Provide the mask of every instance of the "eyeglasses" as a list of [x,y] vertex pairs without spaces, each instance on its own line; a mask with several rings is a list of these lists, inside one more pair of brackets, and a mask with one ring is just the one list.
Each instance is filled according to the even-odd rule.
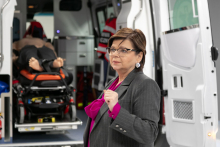
[[118,52],[118,56],[121,56],[122,57],[127,55],[129,51],[137,51],[135,49],[131,49],[123,48],[116,49],[109,47],[106,48],[108,53],[110,56],[114,54],[115,52],[116,54],[116,50]]

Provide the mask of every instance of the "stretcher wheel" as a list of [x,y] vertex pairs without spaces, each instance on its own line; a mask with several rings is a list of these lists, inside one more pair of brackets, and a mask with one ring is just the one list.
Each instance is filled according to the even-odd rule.
[[74,105],[70,105],[69,110],[70,117],[71,121],[75,121],[76,119],[76,106]]
[[65,118],[64,117],[64,111],[61,111],[61,119]]
[[25,118],[24,111],[24,107],[20,106],[19,108],[18,117],[19,115],[18,120],[20,124],[24,123],[24,116]]
[[31,112],[28,112],[28,120],[31,121]]

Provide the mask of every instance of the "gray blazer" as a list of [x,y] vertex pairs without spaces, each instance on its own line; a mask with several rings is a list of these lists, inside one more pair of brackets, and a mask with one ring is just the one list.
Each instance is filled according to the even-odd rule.
[[[154,142],[157,136],[158,132],[158,122],[160,117],[159,113],[160,107],[160,89],[155,81],[146,76],[143,72],[137,72],[133,69],[117,89],[114,91],[118,93],[118,100],[121,107],[120,111],[115,120],[109,117],[107,110],[109,110],[107,105],[105,102],[102,106],[96,117],[91,133],[89,134],[91,120],[92,119],[88,118],[87,125],[84,134],[84,147],[88,147],[88,136],[90,141],[90,147],[154,147]],[[106,89],[110,86],[117,77],[116,77],[107,84]],[[98,99],[102,97],[102,92]]]

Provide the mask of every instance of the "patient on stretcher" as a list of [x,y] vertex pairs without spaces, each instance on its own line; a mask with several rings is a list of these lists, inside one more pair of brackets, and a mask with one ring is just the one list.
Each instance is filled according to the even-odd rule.
[[23,69],[27,69],[30,71],[34,70],[39,71],[43,71],[45,70],[42,65],[42,63],[48,62],[47,63],[51,69],[58,69],[63,66],[64,59],[57,57],[56,53],[52,44],[48,42],[43,41],[38,35],[38,33],[36,30],[32,35],[28,35],[27,37],[13,43],[13,61],[19,68]]

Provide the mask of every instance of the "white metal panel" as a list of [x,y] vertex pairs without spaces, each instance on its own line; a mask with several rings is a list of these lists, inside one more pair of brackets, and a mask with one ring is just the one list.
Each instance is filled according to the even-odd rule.
[[[182,32],[178,32],[165,35],[163,39],[165,39],[164,44],[164,46],[167,46],[164,49],[164,53],[167,59],[173,63],[183,67],[190,68],[194,66],[196,58],[196,49],[200,33],[199,28],[195,28],[193,29],[187,30]],[[179,35],[180,34],[182,35]]]
[[58,55],[61,57],[66,59],[67,60],[63,63],[66,65],[85,66],[93,66],[94,62],[94,37],[92,36],[67,36],[66,39],[58,39]]
[[[3,12],[3,25],[2,29],[3,28],[2,32],[3,38],[0,39],[2,39],[3,47],[3,63],[1,71],[0,69],[1,74],[6,74],[11,75],[11,66],[8,66],[12,64],[11,55],[12,49],[11,51],[12,41],[12,24],[14,13],[16,2],[15,0],[10,0],[10,1],[6,7],[5,8]],[[1,6],[7,1],[5,0],[3,1],[1,1],[0,6]]]
[[160,21],[161,25],[160,26],[161,32],[162,32],[166,31],[170,29],[169,20],[168,7],[165,6],[168,6],[168,1],[166,0],[159,0],[160,8]]
[[[2,9],[4,4],[6,4],[6,2],[10,2],[4,7],[3,11],[0,11],[2,18],[0,17],[2,20],[2,29],[1,36],[4,38],[0,38],[2,43],[3,44],[0,44],[2,48],[2,53],[3,59],[1,65],[2,63],[2,67],[0,70],[0,74],[2,75],[4,75],[2,74],[11,76],[12,70],[12,62],[11,58],[12,52],[12,24],[15,7],[16,4],[17,6],[16,0],[9,0],[11,1],[6,0],[2,0],[1,2],[0,0],[0,8]],[[1,111],[3,113],[2,126],[2,135],[3,139],[5,137],[4,135],[6,130],[3,128],[5,128],[4,119],[4,97],[9,97],[10,99],[10,103],[11,105],[12,101],[11,93],[3,93],[5,94],[1,94]],[[8,141],[10,141],[10,139],[12,136],[12,115],[10,115],[10,132],[8,132],[10,137]],[[10,81],[12,84],[12,77],[10,77]],[[12,87],[10,84],[10,89],[12,89]],[[11,113],[12,112],[12,108],[10,108]]]
[[[172,35],[166,34],[162,34],[162,32],[169,30],[169,18],[167,1],[160,1],[161,21],[161,30],[162,45],[163,53],[162,51],[163,74],[163,89],[168,90],[168,94],[165,98],[166,135],[169,143],[172,147],[216,147],[216,142],[215,142],[218,123],[217,114],[218,114],[217,107],[217,97],[216,74],[216,68],[214,67],[214,63],[211,58],[212,37],[211,34],[209,13],[207,0],[197,0],[199,19],[199,27],[193,33],[193,29],[176,32],[171,32]],[[173,52],[176,48],[181,50],[183,46],[187,47],[186,52],[182,52],[182,54],[188,54],[195,59],[195,63],[193,66],[193,60],[187,61],[189,59],[184,55],[181,56],[176,53],[181,59],[182,64],[176,59],[171,61],[169,56],[165,56],[167,51]],[[187,46],[180,42],[175,42],[176,38],[182,40]],[[192,35],[195,36],[194,40],[188,40]],[[195,45],[195,52],[188,50],[189,48],[193,49]],[[199,30],[199,38],[195,39],[198,33]],[[185,63],[182,62],[185,58]],[[190,33],[186,34],[188,30]],[[183,39],[184,35],[186,39]],[[186,67],[183,67],[184,63]],[[208,136],[209,132],[211,136]],[[179,43],[179,48],[177,45]]]
[[126,28],[127,26],[127,19],[130,12],[131,6],[131,2],[129,2],[123,3],[122,1],[122,6],[120,7],[122,7],[120,12],[117,18],[116,23],[116,33],[119,29],[123,28]]
[[70,65],[85,66],[93,66],[93,62],[92,61],[94,60],[92,55],[94,54],[87,52],[75,52],[77,53],[69,52],[63,52],[60,54],[60,58],[61,57],[68,60],[65,61],[65,65]]
[[[152,29],[153,31],[151,13],[150,4],[148,0],[142,0],[136,1],[138,0],[132,0],[131,4],[131,8],[130,12],[128,16],[127,22],[127,26],[128,28],[139,29],[145,34],[147,44],[146,45],[146,51],[147,53],[145,57],[145,65],[143,71],[149,77],[154,79],[155,78],[154,75],[154,52],[153,39]],[[135,28],[132,27],[136,26],[135,27]]]
[[59,50],[60,54],[62,52],[91,52],[93,51],[92,44],[93,46],[93,41],[95,40],[91,39],[73,39],[69,40],[61,39],[59,41],[60,48],[59,46]]

